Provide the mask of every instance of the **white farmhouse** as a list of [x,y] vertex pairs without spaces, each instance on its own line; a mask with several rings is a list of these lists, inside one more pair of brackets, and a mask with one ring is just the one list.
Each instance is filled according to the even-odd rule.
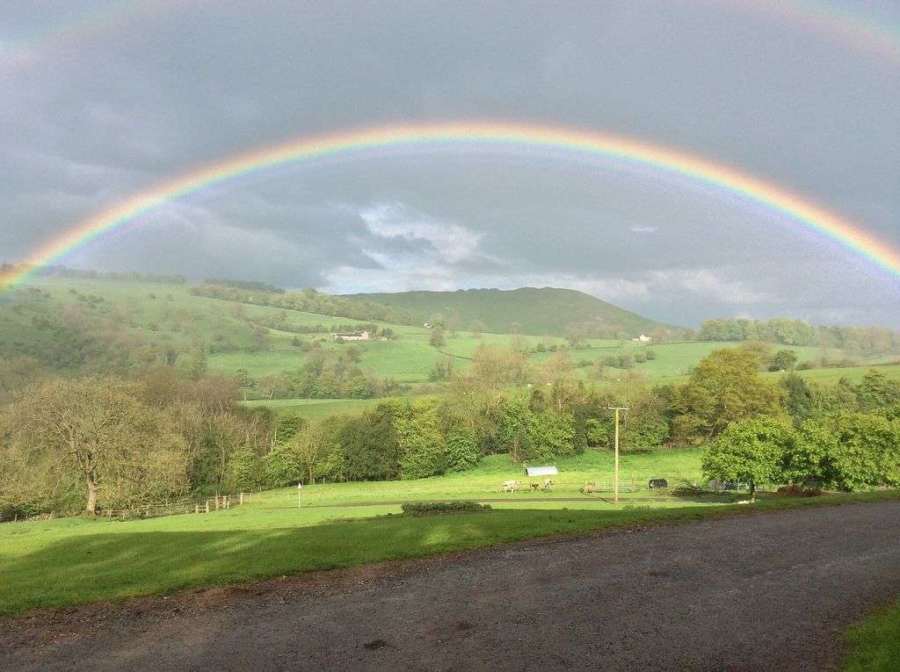
[[360,331],[362,332],[342,333],[332,333],[331,336],[334,341],[368,341],[371,339],[371,335],[369,331]]

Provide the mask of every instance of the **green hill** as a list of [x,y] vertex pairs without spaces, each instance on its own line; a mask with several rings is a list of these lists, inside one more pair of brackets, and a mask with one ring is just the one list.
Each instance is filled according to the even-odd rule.
[[570,329],[578,329],[587,335],[614,337],[634,337],[640,334],[669,327],[575,290],[552,288],[521,288],[516,290],[475,289],[447,292],[421,291],[348,295],[344,298],[386,305],[413,315],[420,323],[437,320],[445,323],[449,328],[467,330],[478,324],[481,330],[496,333],[508,333],[515,332],[534,335],[565,335]]

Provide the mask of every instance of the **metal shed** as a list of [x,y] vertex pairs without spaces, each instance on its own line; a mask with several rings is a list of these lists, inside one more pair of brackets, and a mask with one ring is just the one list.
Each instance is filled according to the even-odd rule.
[[530,477],[551,476],[558,475],[558,469],[554,466],[537,466],[535,467],[526,467],[525,470],[526,475]]

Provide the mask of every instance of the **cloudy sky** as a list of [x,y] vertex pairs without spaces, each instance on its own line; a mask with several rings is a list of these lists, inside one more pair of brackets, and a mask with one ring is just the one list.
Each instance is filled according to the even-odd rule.
[[[18,260],[68,227],[130,195],[201,165],[292,138],[376,125],[477,119],[563,126],[630,136],[704,156],[783,186],[856,222],[894,248],[900,248],[900,4],[894,0],[647,0],[571,2],[300,2],[296,0],[0,1],[0,261]],[[336,292],[559,285],[579,289],[655,318],[690,325],[708,317],[792,315],[820,322],[880,323],[900,327],[900,279],[774,211],[688,179],[596,157],[515,147],[505,148],[458,144],[345,155],[258,172],[169,203],[68,256],[71,266],[264,280],[288,287],[313,286]]]

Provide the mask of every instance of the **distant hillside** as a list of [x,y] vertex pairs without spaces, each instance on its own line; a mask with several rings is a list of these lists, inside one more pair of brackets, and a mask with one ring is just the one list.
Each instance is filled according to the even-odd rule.
[[665,325],[620,308],[584,293],[568,289],[548,288],[522,288],[514,290],[476,289],[447,292],[417,291],[398,293],[377,293],[348,295],[344,298],[386,305],[413,315],[421,323],[431,320],[442,320],[450,328],[466,330],[479,323],[482,330],[497,333],[517,332],[534,335],[565,335],[568,330],[576,328],[591,336],[636,336],[643,332],[670,328]]

